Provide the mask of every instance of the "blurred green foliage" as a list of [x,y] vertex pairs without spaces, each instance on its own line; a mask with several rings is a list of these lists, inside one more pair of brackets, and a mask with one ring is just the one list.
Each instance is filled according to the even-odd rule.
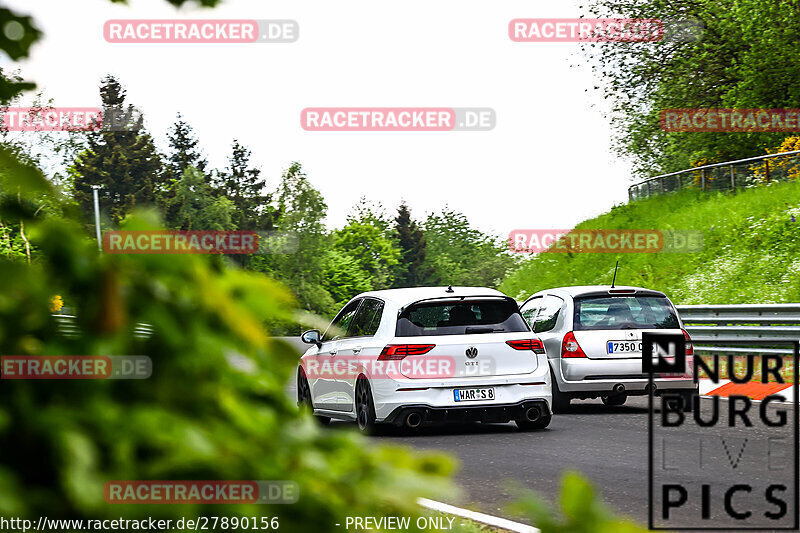
[[567,472],[563,475],[561,492],[557,512],[540,497],[532,492],[516,489],[524,495],[510,507],[511,511],[530,518],[542,533],[643,533],[648,530],[637,525],[633,522],[616,517],[601,501],[591,483],[576,472]]
[[[0,217],[21,217],[37,252],[34,264],[0,259],[0,353],[24,355],[148,355],[153,361],[153,376],[147,380],[10,380],[0,387],[0,505],[1,515],[98,518],[155,516],[172,517],[204,514],[279,515],[283,531],[334,531],[345,515],[418,514],[415,497],[449,490],[448,477],[454,463],[440,454],[412,454],[399,448],[373,447],[352,431],[321,431],[307,413],[299,411],[283,390],[296,370],[297,356],[293,349],[270,337],[263,322],[290,319],[296,302],[283,287],[263,275],[231,268],[220,257],[101,254],[79,224],[65,217],[36,215],[13,204],[14,195],[6,194]],[[102,494],[105,481],[131,479],[165,479],[294,480],[300,485],[300,502],[279,507],[233,506],[200,508],[192,505],[143,506],[106,504]],[[16,189],[33,191],[25,200],[36,204],[37,196],[50,193],[47,183],[32,170],[4,158],[0,181],[4,194]],[[59,294],[76,309],[81,335],[73,339],[58,335],[49,307],[53,294]],[[125,230],[157,229],[158,218],[151,212],[141,212],[124,220]],[[136,323],[153,324],[154,336],[142,341],[133,336]]]

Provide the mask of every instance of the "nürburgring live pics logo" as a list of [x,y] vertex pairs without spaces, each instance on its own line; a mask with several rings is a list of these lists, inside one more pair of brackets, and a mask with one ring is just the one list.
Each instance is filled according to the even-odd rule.
[[[798,513],[798,396],[795,391],[793,405],[777,392],[786,388],[789,358],[775,351],[775,345],[793,345],[792,381],[797,392],[797,377],[799,342],[782,340],[764,341],[770,349],[762,356],[757,348],[735,347],[720,357],[721,347],[706,359],[691,351],[694,384],[699,382],[700,374],[719,385],[726,381],[731,392],[724,400],[717,395],[702,399],[692,394],[690,409],[683,409],[688,396],[657,391],[670,385],[667,377],[686,373],[686,342],[683,334],[644,333],[643,338],[642,367],[649,376],[649,427],[648,436],[649,528],[655,530],[796,530],[800,524]],[[738,344],[736,340],[723,342],[727,346]]]

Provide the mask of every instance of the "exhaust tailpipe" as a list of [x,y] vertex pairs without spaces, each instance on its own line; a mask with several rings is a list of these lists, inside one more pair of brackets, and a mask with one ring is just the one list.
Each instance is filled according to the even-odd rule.
[[417,428],[422,424],[423,420],[422,416],[417,412],[412,412],[407,415],[405,423],[407,427],[412,428]]
[[612,390],[615,395],[617,395],[625,393],[625,386],[621,383],[619,383],[614,386]]
[[541,410],[537,407],[529,407],[525,412],[525,416],[528,421],[534,422],[538,420],[541,416]]

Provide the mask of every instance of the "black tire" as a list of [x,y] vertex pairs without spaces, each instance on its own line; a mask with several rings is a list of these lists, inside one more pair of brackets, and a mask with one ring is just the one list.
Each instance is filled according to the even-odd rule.
[[[309,384],[304,371],[301,367],[298,371],[297,384],[297,400],[298,407],[307,407],[313,414],[313,406]],[[330,424],[330,417],[314,415],[318,422],[324,425]]]
[[542,417],[535,421],[521,420],[515,420],[515,423],[521,431],[528,431],[545,429],[551,422],[552,416],[548,414],[548,415]]
[[613,407],[620,406],[624,405],[627,400],[628,396],[627,394],[616,394],[618,395],[601,396],[601,400],[606,406]]
[[571,399],[568,395],[561,393],[558,387],[552,367],[550,370],[551,376],[552,404],[551,409],[553,413],[565,413],[569,408]]
[[376,429],[376,417],[373,398],[368,380],[363,376],[359,376],[356,383],[355,392],[355,410],[359,431],[363,434],[370,435],[375,433]]

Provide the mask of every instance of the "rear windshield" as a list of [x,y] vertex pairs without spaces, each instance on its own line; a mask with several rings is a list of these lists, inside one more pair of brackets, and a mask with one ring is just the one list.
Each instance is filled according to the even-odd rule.
[[521,315],[515,302],[508,300],[466,300],[453,302],[422,302],[410,306],[402,312],[397,322],[396,335],[401,337],[412,336],[455,335],[500,332],[525,332],[530,331]]
[[574,330],[629,329],[672,329],[679,328],[678,318],[666,297],[648,296],[607,297],[603,296],[575,299]]

